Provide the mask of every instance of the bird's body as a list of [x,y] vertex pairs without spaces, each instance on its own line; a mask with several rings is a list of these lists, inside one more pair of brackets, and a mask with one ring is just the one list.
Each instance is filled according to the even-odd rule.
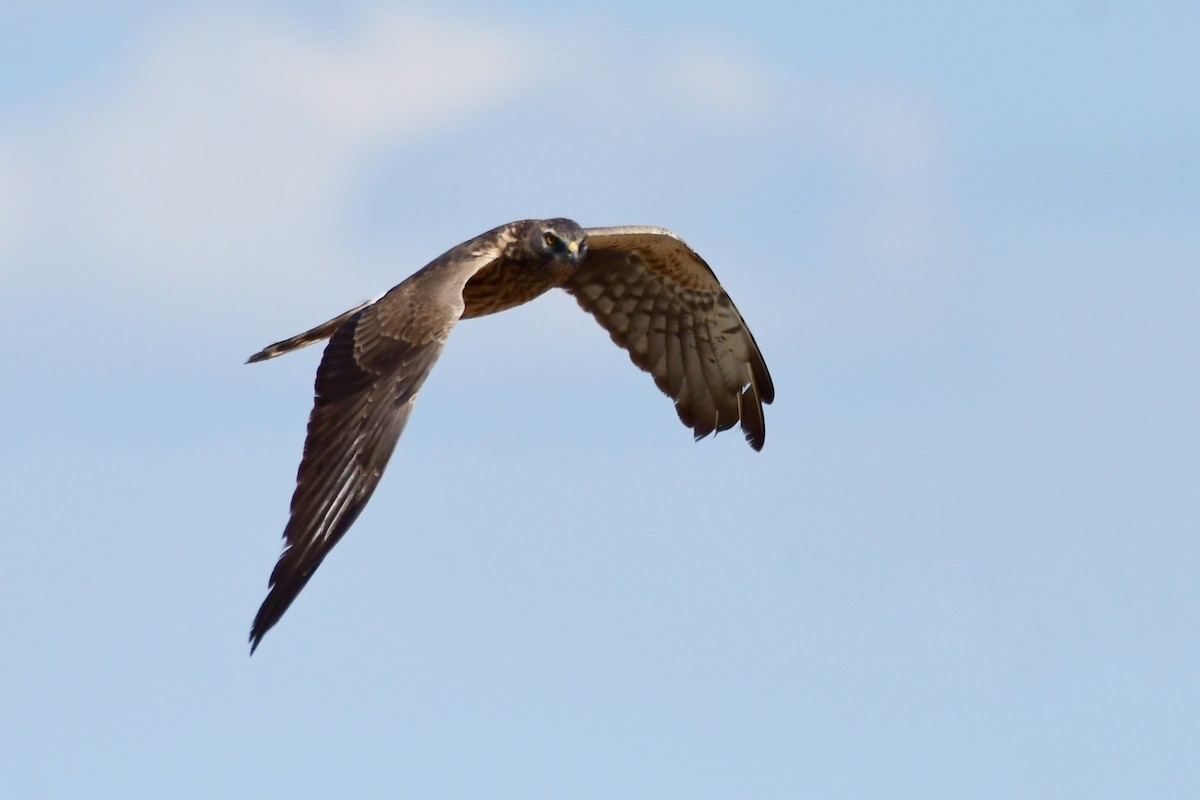
[[[509,245],[506,256],[484,267],[470,277],[463,289],[464,310],[461,318],[465,319],[487,315],[510,309],[529,301],[557,286],[568,277],[572,268],[570,262],[553,262],[538,269],[526,258],[519,258],[515,254],[507,255],[517,248]],[[514,244],[520,243],[519,238]]]
[[739,423],[753,448],[761,449],[765,436],[762,405],[773,400],[774,390],[767,368],[750,332],[712,272],[699,256],[668,230],[646,227],[583,229],[572,220],[524,220],[503,225],[456,246],[376,300],[362,304],[302,334],[268,346],[248,359],[259,362],[324,339],[330,339],[316,375],[314,405],[284,537],[286,543],[251,631],[252,651],[286,610],[330,550],[348,530],[372,494],[405,425],[418,392],[458,320],[495,313],[527,302],[557,286],[570,292],[675,402],[677,413],[699,438]]

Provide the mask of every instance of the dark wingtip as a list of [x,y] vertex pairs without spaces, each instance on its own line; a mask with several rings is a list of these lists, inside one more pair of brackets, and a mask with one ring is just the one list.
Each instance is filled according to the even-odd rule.
[[251,655],[265,636],[281,619],[310,578],[315,567],[297,577],[281,568],[289,552],[294,551],[286,550],[272,575],[268,593],[255,616],[250,633]]
[[741,427],[745,439],[754,451],[761,452],[765,442],[766,423],[760,387],[753,381],[744,388],[738,399]]
[[278,621],[282,614],[276,607],[274,586],[272,587],[255,617],[249,634],[250,650],[250,655],[253,655],[265,635]]
[[761,452],[765,443],[765,421],[760,416],[758,426],[754,426],[746,425],[744,420],[742,428],[745,439],[754,451]]
[[256,618],[251,628],[249,636],[250,650],[250,655],[253,656],[266,634],[273,626],[277,619],[265,624],[261,617],[261,612]]
[[275,622],[266,623],[264,619],[264,610],[266,606],[266,602],[264,602],[263,607],[260,608],[252,624],[249,636],[250,648],[250,655],[252,656],[261,642],[266,633],[272,626]]

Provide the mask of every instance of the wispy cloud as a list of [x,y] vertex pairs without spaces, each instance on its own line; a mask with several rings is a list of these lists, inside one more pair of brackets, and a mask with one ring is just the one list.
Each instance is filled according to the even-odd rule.
[[30,168],[15,153],[14,148],[0,140],[0,277],[7,271],[3,265],[13,263],[11,258],[18,245],[28,236],[33,216],[33,182]]
[[662,71],[661,88],[663,94],[708,124],[724,127],[731,125],[744,128],[757,128],[772,121],[776,107],[783,101],[779,76],[767,66],[748,54],[740,52],[725,42],[709,40],[681,44],[670,56]]
[[365,16],[350,32],[335,36],[319,34],[277,19],[224,15],[178,23],[161,31],[137,62],[127,82],[96,101],[77,120],[74,134],[58,144],[67,151],[66,175],[86,236],[112,259],[175,288],[217,288],[229,282],[269,281],[333,256],[332,243],[354,175],[374,147],[428,137],[486,112],[515,93],[530,68],[517,31],[401,11],[378,11]]
[[[665,224],[679,194],[721,185],[711,220],[771,217],[773,223],[793,225],[799,252],[783,253],[771,237],[739,236],[729,249],[748,262],[777,269],[787,294],[811,303],[810,324],[824,325],[839,342],[847,326],[869,332],[927,315],[953,271],[952,239],[944,181],[945,134],[934,104],[898,89],[802,74],[717,33],[641,42],[597,26],[564,47],[539,36],[537,26],[375,7],[334,31],[303,25],[284,16],[231,12],[179,17],[142,35],[143,50],[129,57],[108,87],[16,144],[33,155],[31,176],[0,152],[0,211],[17,221],[0,233],[0,255],[18,237],[61,235],[79,262],[124,285],[126,294],[191,301],[220,294],[224,303],[256,303],[282,283],[304,297],[345,282],[344,271],[364,263],[349,216],[378,157],[471,127],[476,129],[436,173],[439,189],[478,180],[479,163],[498,164],[486,179],[505,189],[506,208],[589,206],[606,214],[621,208],[617,221]],[[679,231],[699,246],[722,245],[737,227]],[[649,203],[628,195],[628,185],[647,185],[655,196]],[[580,175],[564,168],[582,152],[591,166]],[[823,208],[819,224],[792,205]],[[543,304],[538,314],[574,313]],[[506,124],[487,131],[489,116]],[[551,172],[538,168],[550,152]],[[436,254],[438,241],[419,255]]]
[[826,241],[827,268],[811,272],[805,294],[812,302],[813,323],[837,332],[834,336],[853,348],[855,340],[875,348],[910,344],[913,331],[944,318],[948,297],[959,277],[956,224],[949,175],[951,168],[951,136],[935,101],[904,86],[824,80],[799,75],[789,84],[787,132],[796,151],[806,152],[814,174],[830,173],[836,185],[828,200],[821,237]]

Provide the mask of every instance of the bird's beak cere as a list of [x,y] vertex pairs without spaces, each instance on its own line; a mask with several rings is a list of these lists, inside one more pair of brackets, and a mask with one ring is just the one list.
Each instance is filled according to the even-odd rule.
[[581,260],[583,253],[580,242],[572,240],[566,243],[566,247],[569,258],[573,264],[577,265]]

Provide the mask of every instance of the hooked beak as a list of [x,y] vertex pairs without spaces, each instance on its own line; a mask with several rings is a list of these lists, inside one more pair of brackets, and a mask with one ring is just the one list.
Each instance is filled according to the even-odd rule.
[[566,247],[569,257],[573,264],[578,264],[582,258],[586,249],[586,245],[581,246],[581,243],[576,241],[570,241],[566,243]]

